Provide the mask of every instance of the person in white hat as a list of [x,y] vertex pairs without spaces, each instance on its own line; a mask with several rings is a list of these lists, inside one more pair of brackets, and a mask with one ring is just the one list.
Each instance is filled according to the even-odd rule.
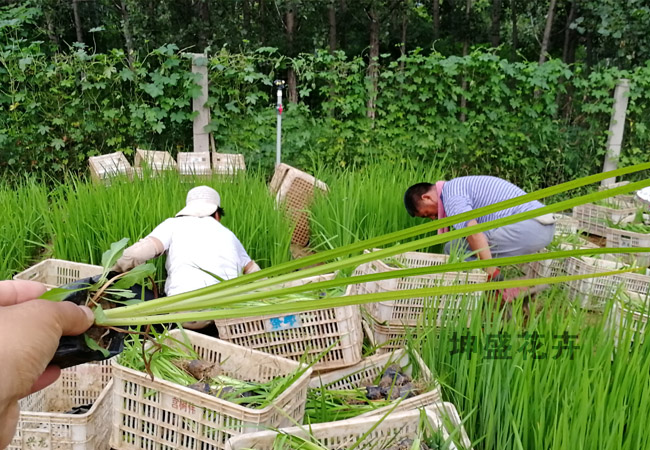
[[167,296],[188,292],[220,282],[213,274],[225,280],[260,270],[259,266],[251,259],[234,233],[220,223],[224,214],[217,191],[207,186],[198,186],[188,192],[185,207],[177,213],[174,218],[169,218],[159,225],[147,236],[125,250],[122,256],[112,269],[123,273],[167,251],[166,269],[167,275],[165,290]]

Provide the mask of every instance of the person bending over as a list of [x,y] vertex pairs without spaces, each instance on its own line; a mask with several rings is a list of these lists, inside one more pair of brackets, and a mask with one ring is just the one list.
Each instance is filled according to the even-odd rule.
[[[407,212],[413,217],[424,217],[434,220],[463,213],[526,194],[521,188],[501,178],[490,176],[465,176],[446,181],[431,183],[423,182],[410,186],[405,193],[404,202]],[[477,232],[466,237],[448,242],[445,246],[445,253],[449,254],[452,248],[459,248],[463,253],[474,252],[481,261],[497,257],[517,256],[534,253],[549,245],[554,235],[555,221],[551,213],[542,216],[482,232]],[[544,207],[540,201],[532,201],[527,203],[454,224],[454,229],[460,229]],[[499,274],[497,267],[486,268],[490,280]],[[442,228],[439,233],[449,231]]]

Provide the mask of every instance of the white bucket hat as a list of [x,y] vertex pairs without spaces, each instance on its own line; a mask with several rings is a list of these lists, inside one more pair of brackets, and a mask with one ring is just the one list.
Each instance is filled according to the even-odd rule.
[[190,190],[187,195],[186,202],[186,206],[176,214],[176,217],[183,216],[205,217],[214,214],[220,206],[220,197],[217,191],[210,187],[206,186],[199,186]]

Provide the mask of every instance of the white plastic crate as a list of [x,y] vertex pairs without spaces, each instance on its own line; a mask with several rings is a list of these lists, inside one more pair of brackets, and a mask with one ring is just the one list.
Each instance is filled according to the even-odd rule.
[[[307,355],[308,363],[325,350],[331,349],[313,366],[314,370],[326,370],[349,366],[360,361],[362,354],[363,333],[359,305],[352,305],[304,312],[286,315],[272,315],[234,319],[226,319],[214,320],[221,339],[246,347],[285,357],[297,361]],[[335,275],[329,274],[304,279],[282,285],[288,287],[333,279]]]
[[[389,353],[378,354],[364,359],[359,363],[350,367],[313,376],[310,382],[310,388],[317,389],[324,387],[332,389],[343,390],[363,387],[373,383],[375,379],[383,373],[388,366],[396,364],[403,368],[403,373],[411,376],[413,372],[413,365],[418,365],[420,376],[419,380],[431,384],[430,390],[407,399],[401,400],[393,412],[410,410],[442,402],[442,393],[439,385],[435,383],[431,372],[416,352],[412,361],[405,349],[399,349]],[[358,417],[377,416],[381,417],[393,408],[394,404],[359,415]]]
[[[567,285],[570,298],[578,300],[582,308],[599,311],[604,310],[606,303],[611,300],[618,289],[622,289],[643,295],[650,292],[650,276],[633,273],[625,273],[604,277],[597,277],[571,281]],[[621,269],[623,264],[618,262],[587,257],[580,258],[570,257],[567,262],[567,275],[593,274]]]
[[[650,314],[640,312],[626,306],[623,301],[619,300],[614,303],[610,312],[609,321],[609,326],[614,332],[614,336],[617,347],[622,333],[630,333],[630,343],[634,342],[638,337],[640,344],[644,343],[647,324]],[[647,298],[638,294],[628,293],[629,296],[634,296],[645,300]]]
[[[598,188],[599,191],[607,190],[610,189],[623,186],[630,184],[630,181],[621,181],[619,182],[612,183],[605,185],[600,185]],[[635,196],[635,192],[631,192],[633,193],[627,194],[617,195],[615,198],[631,202],[636,202]]]
[[[551,259],[535,261],[526,264],[526,278],[541,278],[562,276],[567,275],[567,258],[561,258],[559,259]],[[567,251],[577,249],[586,249],[599,248],[597,245],[592,243],[585,239],[579,237],[578,244],[561,243],[558,250]],[[608,259],[610,255],[602,255],[602,259]],[[538,253],[545,253],[548,251],[544,249]]]
[[371,345],[377,348],[376,353],[381,355],[396,352],[404,349],[408,335],[416,336],[417,327],[406,325],[386,325],[378,323],[370,316],[363,323],[364,330],[370,341]]
[[212,174],[210,158],[210,152],[179,152],[177,155],[177,165],[179,173],[184,176],[208,176]]
[[[151,380],[147,374],[127,368],[116,362],[113,367],[114,383],[114,399],[113,430],[110,441],[113,448],[122,450],[137,449],[160,450],[176,449],[189,450],[223,449],[228,438],[234,435],[256,431],[261,428],[287,426],[303,420],[307,390],[312,369],[308,369],[297,379],[293,385],[283,392],[268,406],[262,409],[249,408],[164,380]],[[183,331],[202,360],[218,363],[224,375],[246,381],[266,382],[276,377],[291,374],[302,364],[284,358],[249,349],[195,332]],[[181,341],[184,333],[180,330],[173,330],[170,336]]]
[[[85,364],[63,370],[59,379],[50,386],[19,401],[20,413],[15,436],[7,449],[11,450],[52,449],[61,450],[98,450],[109,449],[109,437],[111,430],[112,398],[111,366],[109,361]],[[85,414],[65,414],[72,408],[92,404],[92,406]]]
[[313,199],[315,188],[324,193],[328,191],[327,185],[313,176],[287,165],[282,163],[276,167],[274,174],[269,186],[271,194],[276,196],[276,202],[286,208],[294,228],[292,238],[292,243],[304,246],[308,244],[310,236],[309,219],[308,209]]
[[212,169],[215,174],[232,175],[241,170],[242,171],[246,170],[244,156],[241,154],[229,154],[212,152]]
[[[607,227],[605,232],[606,242],[606,246],[612,248],[627,248],[650,247],[650,234],[633,232],[614,228]],[[633,262],[637,265],[642,266],[650,266],[650,253],[640,253],[635,253],[623,254],[623,259],[629,262]]]
[[556,220],[555,225],[555,235],[570,235],[578,233],[580,229],[580,222],[576,219],[570,216],[562,214],[555,214],[554,216]]
[[573,208],[573,218],[578,220],[580,224],[580,228],[592,234],[604,237],[609,222],[617,222],[630,215],[635,213],[636,209],[636,205],[628,199],[615,197],[607,200],[616,207],[608,207],[591,204],[580,205]]
[[[226,448],[230,450],[242,450],[246,449],[265,450],[273,450],[275,437],[280,433],[307,438],[311,437],[318,440],[319,445],[328,449],[337,450],[350,447],[359,439],[368,433],[362,444],[356,447],[361,450],[384,450],[390,448],[396,448],[396,443],[405,438],[413,438],[417,436],[421,413],[420,409],[398,412],[386,416],[379,424],[377,417],[360,417],[341,421],[318,424],[308,427],[295,427],[273,431],[269,430],[231,438]],[[443,438],[447,439],[455,430],[454,439],[459,442],[464,449],[471,449],[471,443],[464,429],[459,415],[455,407],[450,403],[440,403],[424,409],[427,418],[433,430],[440,430]],[[456,450],[457,446],[451,442],[448,449]]]
[[103,268],[99,266],[56,259],[47,259],[17,274],[13,278],[16,280],[27,280],[36,281],[42,283],[49,289],[73,282],[80,279],[102,274]]
[[[447,323],[457,320],[460,315],[467,311],[468,322],[472,311],[477,307],[482,292],[475,293],[419,297],[396,300],[381,301],[367,304],[365,308],[376,321],[385,325],[408,325],[413,326],[423,319],[425,310],[437,309],[436,320],[438,326],[443,326]],[[365,294],[401,290],[415,289],[440,286],[451,286],[461,284],[479,284],[487,281],[487,274],[483,271],[478,270],[469,272],[450,272],[389,279],[353,285],[353,293]],[[448,255],[433,254],[416,252],[407,252],[394,257],[395,261],[406,268],[414,268],[439,265],[445,264],[448,260]],[[354,271],[354,276],[395,271],[400,269],[391,267],[383,261],[378,260],[362,264]]]
[[140,149],[136,149],[134,165],[135,168],[143,169],[148,168],[154,173],[160,172],[166,170],[176,170],[177,166],[176,162],[168,151],[161,151]]
[[120,176],[127,176],[131,177],[133,173],[133,169],[122,152],[119,151],[114,153],[90,157],[88,159],[91,178],[95,181],[100,181],[109,182],[111,177]]

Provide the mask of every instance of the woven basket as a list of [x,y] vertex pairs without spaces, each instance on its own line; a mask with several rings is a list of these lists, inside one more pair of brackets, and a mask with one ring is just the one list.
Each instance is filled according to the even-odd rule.
[[[359,388],[372,384],[377,377],[382,374],[387,367],[393,364],[398,364],[402,369],[404,373],[410,376],[413,371],[413,365],[417,364],[421,375],[420,380],[429,383],[434,382],[431,372],[418,355],[414,354],[414,362],[410,359],[409,355],[403,348],[391,353],[380,354],[372,356],[351,367],[313,376],[310,382],[310,388],[315,389],[326,387],[331,389],[342,390]],[[360,415],[357,417],[382,416],[389,411],[404,411],[431,405],[442,401],[442,393],[439,385],[435,384],[429,391],[401,401],[397,407],[393,409],[395,403]]]
[[313,199],[315,189],[318,189],[324,193],[326,193],[328,189],[327,185],[313,176],[285,164],[280,164],[276,168],[272,179],[269,186],[271,194],[276,196],[277,203],[285,208],[293,226],[292,243],[303,246],[308,245],[310,237],[309,218],[308,209]]
[[[448,323],[453,323],[462,315],[466,314],[469,322],[470,318],[470,312],[476,308],[482,292],[472,293],[422,297],[375,302],[365,305],[366,310],[377,322],[387,325],[406,325],[413,326],[423,319],[426,311],[437,310],[436,319],[437,326],[444,326]],[[354,293],[363,294],[441,286],[451,286],[461,284],[475,284],[487,282],[487,274],[482,271],[472,271],[470,272],[450,272],[389,279],[353,285],[352,289]],[[415,252],[407,252],[393,257],[397,262],[407,268],[414,268],[446,264],[448,255],[431,254]],[[362,275],[395,271],[400,269],[390,267],[385,262],[377,260],[362,264],[355,270],[354,275]]]
[[608,200],[616,205],[616,208],[601,206],[593,204],[585,204],[574,207],[573,212],[573,218],[578,220],[580,224],[580,228],[592,234],[603,237],[605,237],[609,222],[617,222],[630,215],[635,213],[636,207],[634,203],[628,199],[615,197]]
[[[630,273],[603,277],[597,277],[571,281],[567,283],[568,291],[570,297],[579,301],[582,308],[590,310],[603,311],[606,305],[614,296],[617,290],[621,288],[631,292],[644,295],[650,291],[650,276]],[[567,260],[567,275],[591,274],[619,269],[623,267],[622,263],[607,260],[584,257],[580,259],[572,257]]]
[[[61,377],[53,384],[19,401],[20,413],[16,433],[8,448],[10,450],[45,449],[72,450],[98,450],[109,449],[109,437],[111,430],[112,396],[111,367],[109,360],[98,363],[85,364],[62,370]],[[65,414],[71,408],[93,404],[85,414]]]
[[[625,248],[650,247],[650,234],[640,233],[607,227],[605,234],[607,247],[616,248]],[[623,254],[623,259],[628,262],[633,262],[637,265],[642,266],[650,266],[650,253],[630,253],[628,254]]]
[[[350,366],[360,361],[362,356],[363,333],[359,306],[355,305],[317,310],[282,316],[272,315],[234,319],[214,320],[221,339],[249,348],[285,357],[297,361],[307,355],[307,362],[311,362],[320,354],[329,348],[328,352],[313,366],[314,370],[327,370]],[[305,279],[281,285],[287,287],[334,279],[335,274],[329,274]]]
[[180,175],[185,176],[208,176],[212,174],[212,171],[210,159],[210,152],[179,152],[177,156],[177,165]]
[[101,181],[109,183],[111,178],[117,176],[126,176],[131,177],[133,173],[133,169],[122,152],[116,152],[114,153],[91,157],[88,158],[90,172],[92,180],[97,182]]
[[228,175],[232,175],[241,170],[245,172],[246,168],[243,154],[228,154],[212,152],[212,169],[215,174]]
[[142,169],[149,168],[154,173],[158,173],[165,170],[176,170],[177,166],[176,162],[168,151],[161,151],[140,149],[136,149],[134,164],[134,168]]
[[[262,409],[252,409],[164,380],[151,380],[147,374],[127,368],[115,362],[113,369],[114,379],[114,403],[113,432],[111,436],[111,447],[122,450],[133,449],[163,450],[172,449],[192,450],[223,449],[229,437],[270,427],[280,427],[302,422],[311,369],[307,369],[292,386],[283,392],[268,406]],[[302,364],[284,358],[245,348],[224,341],[186,330],[184,332],[201,359],[219,363],[224,375],[242,380],[265,382],[275,377],[287,375],[298,369]],[[176,339],[182,340],[183,331],[175,330],[170,333]]]
[[56,259],[47,259],[15,275],[12,279],[19,280],[27,280],[36,281],[42,283],[49,289],[73,282],[80,279],[102,274],[103,268],[99,266]]
[[[396,443],[405,438],[413,438],[417,436],[421,410],[412,410],[390,414],[378,423],[377,417],[354,418],[342,421],[318,424],[308,427],[295,427],[273,431],[263,431],[230,439],[226,448],[230,450],[254,449],[259,450],[273,450],[275,437],[280,433],[307,438],[312,437],[318,440],[321,447],[334,450],[348,448],[367,433],[363,443],[355,448],[362,450],[383,450],[396,447]],[[456,408],[451,403],[440,403],[424,409],[427,418],[433,430],[441,430],[443,438],[447,439],[454,430],[458,430],[455,440],[459,441],[463,448],[471,450],[471,443],[464,429]],[[458,449],[454,443],[450,443],[448,449],[453,450]],[[446,428],[445,423],[450,424],[452,429]]]

